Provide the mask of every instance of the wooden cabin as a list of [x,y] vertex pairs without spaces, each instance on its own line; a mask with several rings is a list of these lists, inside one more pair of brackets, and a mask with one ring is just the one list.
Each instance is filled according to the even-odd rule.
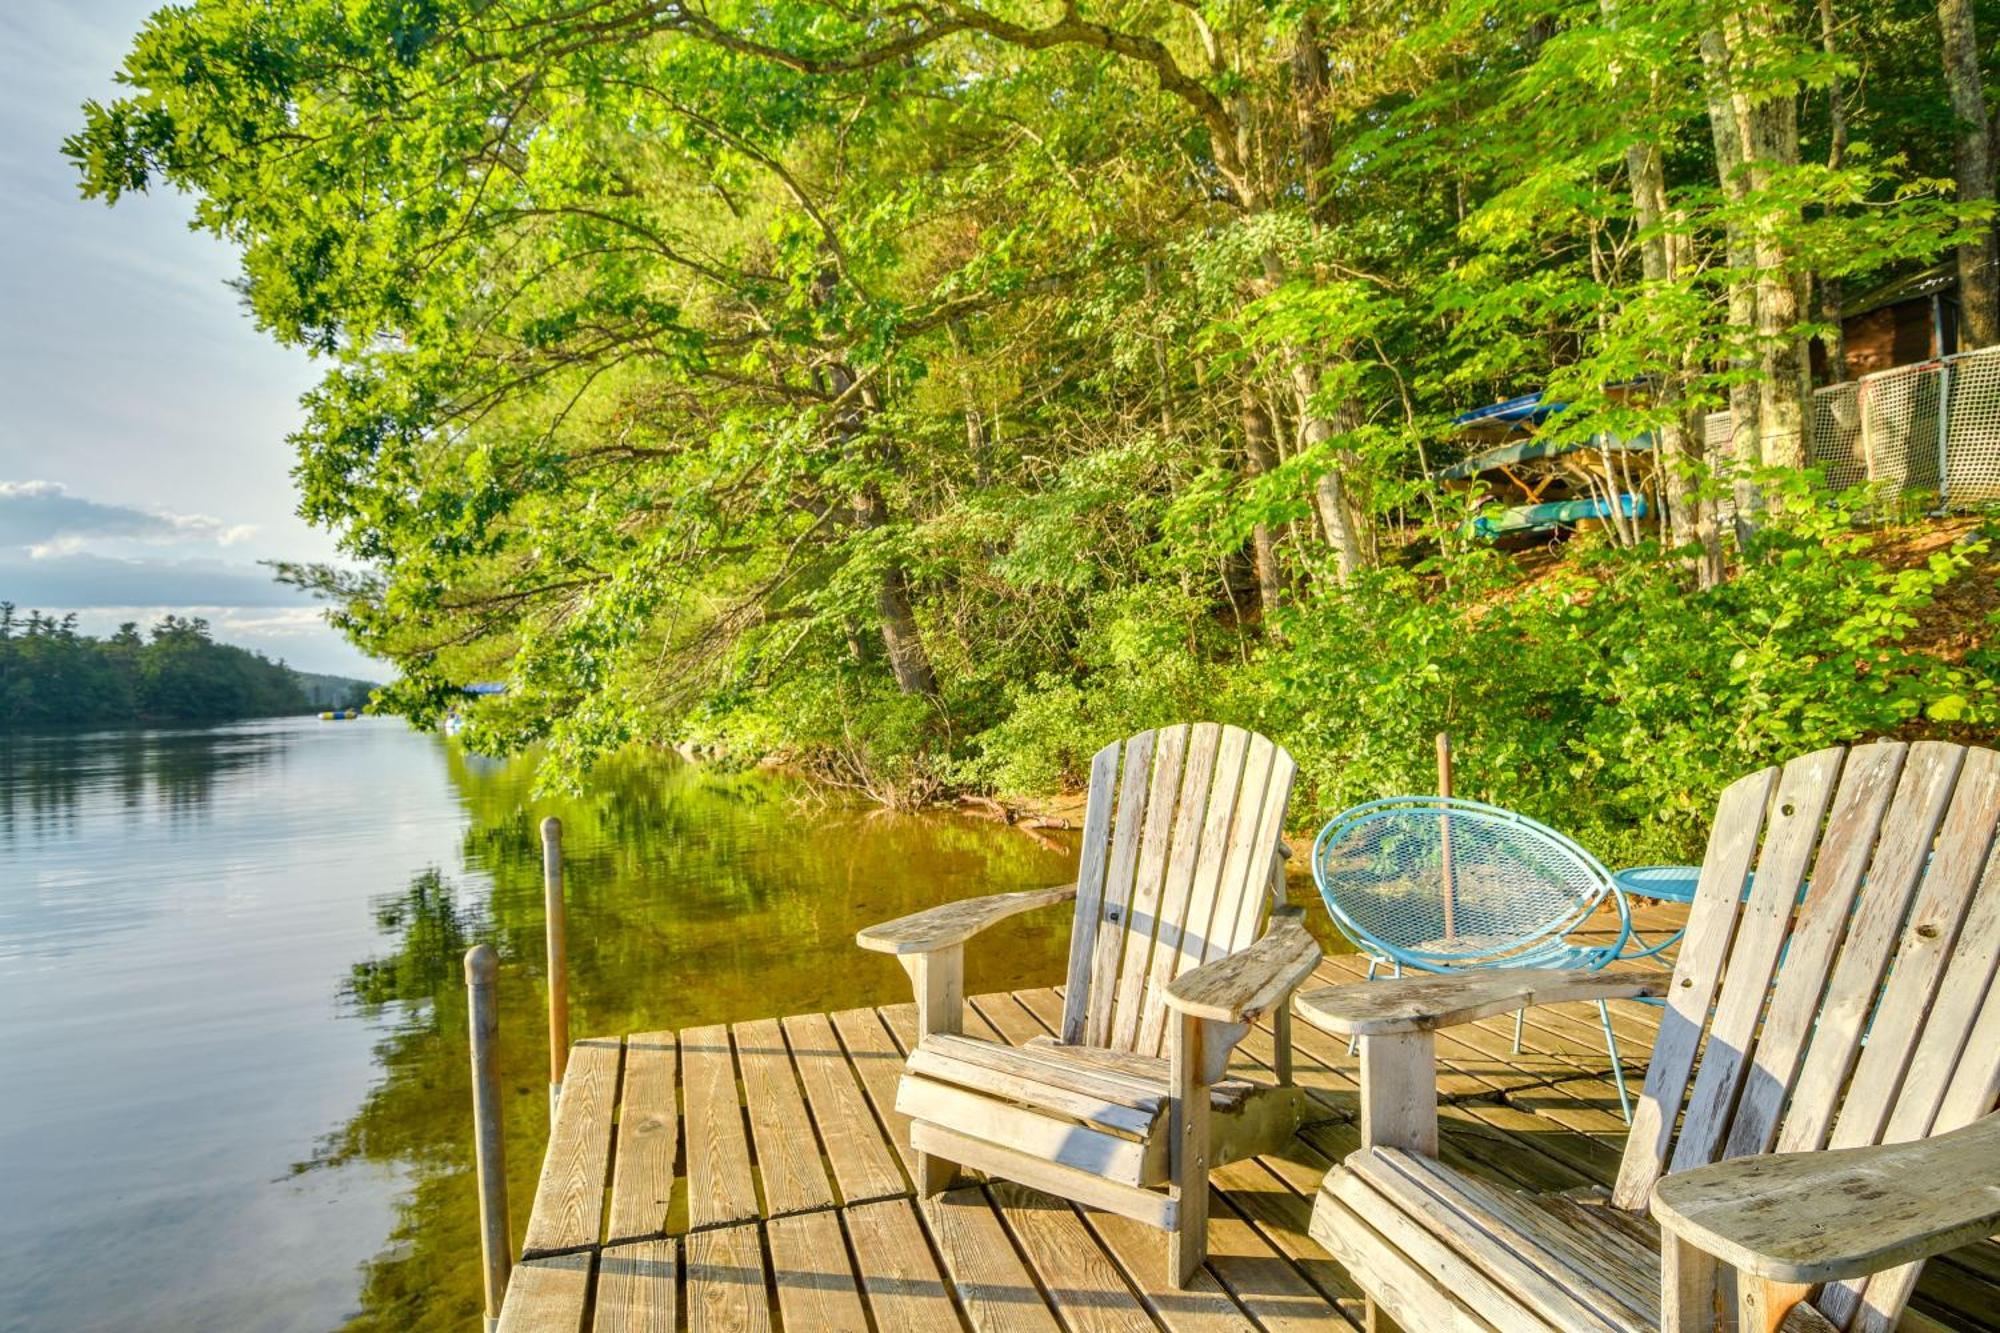
[[1813,382],[1821,385],[1949,355],[1960,350],[1958,288],[1955,264],[1949,260],[1918,273],[1889,282],[1842,303],[1841,327],[1844,355],[1840,373],[1834,373],[1826,341],[1814,338],[1811,348]]

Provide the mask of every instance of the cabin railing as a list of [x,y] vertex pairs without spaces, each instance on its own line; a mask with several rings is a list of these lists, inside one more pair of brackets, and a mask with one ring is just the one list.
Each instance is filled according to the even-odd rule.
[[[1837,488],[1867,485],[1879,492],[1886,507],[1908,496],[1943,510],[1968,509],[2000,500],[2000,347],[1989,347],[1888,369],[1815,389],[1806,424],[1807,458]],[[1721,462],[1733,456],[1733,414],[1723,410],[1705,417],[1703,435],[1711,457]]]

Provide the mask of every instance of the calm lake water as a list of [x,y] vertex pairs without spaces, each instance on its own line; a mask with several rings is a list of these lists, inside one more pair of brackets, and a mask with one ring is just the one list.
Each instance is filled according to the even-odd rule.
[[[213,729],[0,737],[0,1330],[453,1330],[476,1327],[478,1296],[461,954],[481,940],[499,948],[509,1164],[518,1241],[548,1120],[538,820],[560,815],[568,850],[573,1021],[577,1035],[663,1028],[907,999],[907,982],[893,962],[851,945],[857,927],[952,897],[1063,882],[1073,861],[1013,829],[954,815],[896,816],[813,800],[792,781],[766,774],[722,775],[665,755],[631,755],[607,766],[583,798],[535,801],[527,765],[486,762],[390,719],[335,723],[286,719]],[[967,960],[975,989],[1057,980],[1067,923],[1048,912],[1002,927]]]

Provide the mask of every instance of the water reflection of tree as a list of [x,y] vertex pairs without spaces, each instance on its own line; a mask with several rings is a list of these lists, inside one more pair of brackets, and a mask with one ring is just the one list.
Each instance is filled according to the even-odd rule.
[[127,813],[144,813],[156,805],[174,822],[204,819],[214,812],[214,787],[223,780],[249,775],[272,761],[285,745],[284,737],[257,732],[206,729],[182,731],[133,729],[89,732],[0,733],[0,845],[25,837],[72,836],[86,800],[110,797]]
[[145,842],[162,825],[173,834],[202,831],[219,808],[231,808],[228,796],[256,786],[257,774],[287,743],[285,736],[263,732],[74,730],[0,734],[0,857],[22,868],[10,905],[19,926],[10,943],[45,959],[74,955],[105,936],[138,932],[169,907],[169,898],[139,891],[120,870],[140,852],[109,863],[90,852],[98,843],[135,845]]
[[213,790],[219,781],[249,774],[271,763],[287,745],[284,737],[255,731],[205,730],[157,732],[150,735],[147,756],[147,778],[154,796],[177,822],[205,820],[214,813]]
[[[417,874],[402,893],[382,897],[373,905],[377,924],[394,943],[392,950],[353,964],[344,991],[344,1001],[383,1029],[373,1054],[384,1076],[368,1093],[356,1115],[325,1141],[301,1170],[366,1162],[393,1165],[409,1176],[411,1193],[401,1202],[389,1245],[364,1270],[360,1312],[348,1326],[357,1330],[460,1330],[478,1317],[476,1216],[471,1205],[469,1099],[462,955],[486,925],[470,901],[435,867]],[[532,1003],[513,1003],[503,989],[502,1069],[516,1075],[536,1069],[529,1040]],[[528,1120],[538,1110],[534,1089],[514,1080],[504,1101],[510,1141],[519,1142],[542,1129]],[[510,1182],[518,1200],[530,1197],[534,1162],[511,1161]]]
[[376,928],[400,940],[400,948],[390,956],[354,963],[347,987],[348,996],[371,1016],[379,1016],[383,1007],[390,1004],[423,1005],[440,993],[459,973],[463,952],[470,946],[466,914],[436,867],[420,872],[403,895],[378,901],[375,907]]
[[[529,764],[468,764],[454,746],[449,773],[468,814],[461,878],[430,868],[374,907],[389,948],[352,968],[347,999],[383,1031],[374,1053],[383,1075],[353,1119],[321,1147],[314,1164],[365,1161],[395,1165],[412,1179],[389,1247],[367,1266],[357,1330],[459,1330],[475,1317],[479,1297],[461,953],[473,942],[491,941],[500,953],[501,1059],[514,1224],[523,1228],[546,1132],[543,923],[538,820],[553,813],[565,822],[573,1017],[577,1035],[644,1030],[901,999],[908,985],[892,963],[852,948],[856,926],[955,895],[1056,882],[1069,873],[1069,860],[1004,827],[949,817],[873,817],[848,807],[803,808],[791,783],[761,772],[725,776],[647,752],[623,756],[601,768],[587,793],[558,801],[534,801]],[[1055,917],[1017,922],[974,970],[975,984],[1014,985],[1055,979],[1066,930]]]

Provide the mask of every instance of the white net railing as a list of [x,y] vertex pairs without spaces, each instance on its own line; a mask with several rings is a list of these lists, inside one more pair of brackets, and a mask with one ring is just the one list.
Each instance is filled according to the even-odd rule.
[[[1896,368],[1816,390],[1808,419],[1807,438],[1809,461],[1823,469],[1830,484],[1842,489],[1865,484],[1877,489],[1885,502],[1909,496],[1932,499],[1941,508],[1968,509],[2000,503],[2000,347],[1990,347],[1920,364]],[[1733,419],[1726,411],[1706,417],[1703,431],[1711,460],[1720,465],[1732,458]]]
[[1829,484],[1842,490],[1869,480],[1868,462],[1863,440],[1861,395],[1858,380],[1824,387],[1814,393],[1807,429],[1808,448],[1814,462],[1824,469]]
[[2000,348],[1990,348],[1950,359],[1946,422],[1946,443],[1943,451],[1945,503],[1953,507],[1970,507],[2000,503]]

